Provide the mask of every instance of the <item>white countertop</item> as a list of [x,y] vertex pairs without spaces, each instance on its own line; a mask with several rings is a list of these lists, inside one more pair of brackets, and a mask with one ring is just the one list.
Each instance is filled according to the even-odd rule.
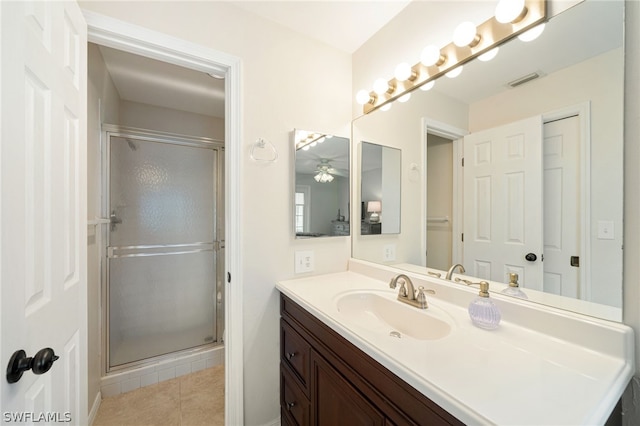
[[[337,308],[336,299],[349,292],[369,290],[394,301],[398,291],[390,289],[387,281],[351,271],[280,281],[275,287],[338,333],[453,415],[466,424],[531,425],[595,425],[604,423],[633,375],[633,331],[625,325],[563,312],[523,302],[494,297],[502,312],[502,321],[498,330],[488,331],[472,326],[466,307],[475,294],[464,287],[410,275],[416,286],[423,285],[436,291],[436,295],[428,295],[431,313],[401,304],[424,315],[446,316],[453,329],[446,337],[435,340],[417,340],[405,335],[399,339],[350,321]],[[385,268],[373,275],[395,275]]]

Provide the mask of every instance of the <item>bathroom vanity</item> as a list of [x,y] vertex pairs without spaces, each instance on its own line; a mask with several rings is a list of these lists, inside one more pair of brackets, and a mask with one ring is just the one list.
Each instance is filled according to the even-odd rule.
[[281,295],[281,416],[283,424],[300,425],[321,424],[330,425],[347,424],[402,425],[407,424],[452,425],[463,425],[457,419],[393,374],[382,365],[360,350],[285,295]]
[[477,290],[433,277],[408,274],[414,284],[436,292],[428,295],[429,309],[422,310],[396,301],[397,291],[389,288],[389,280],[400,272],[392,268],[352,259],[349,271],[278,282],[277,287],[281,294],[281,403],[282,423],[294,425],[342,424],[525,424],[537,425],[605,424],[633,373],[633,331],[627,326],[491,294],[502,312],[502,322],[497,330],[489,331],[472,326],[467,313],[467,305],[477,294]]

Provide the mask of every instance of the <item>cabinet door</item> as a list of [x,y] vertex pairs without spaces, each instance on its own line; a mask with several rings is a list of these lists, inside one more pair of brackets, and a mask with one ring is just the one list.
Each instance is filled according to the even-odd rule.
[[313,380],[312,396],[313,424],[320,426],[328,426],[347,425],[351,426],[366,425],[385,425],[384,416],[319,355],[313,351],[311,353]]

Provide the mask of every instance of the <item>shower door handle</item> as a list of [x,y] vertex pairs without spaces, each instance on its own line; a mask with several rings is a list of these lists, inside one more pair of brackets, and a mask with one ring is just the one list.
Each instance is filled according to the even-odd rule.
[[116,216],[115,210],[113,210],[110,216],[110,221],[111,231],[114,231],[117,224],[121,224],[122,223],[122,219]]

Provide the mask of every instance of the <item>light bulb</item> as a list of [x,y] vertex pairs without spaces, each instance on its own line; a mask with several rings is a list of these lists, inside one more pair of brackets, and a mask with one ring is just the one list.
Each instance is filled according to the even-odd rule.
[[388,103],[386,104],[381,107],[380,108],[381,111],[386,111],[390,110],[390,109],[392,105],[392,103]]
[[483,54],[477,57],[480,61],[487,62],[495,58],[498,53],[499,49],[499,47],[495,47],[495,48],[490,50]]
[[455,30],[453,36],[453,41],[456,46],[460,47],[471,46],[477,44],[478,40],[475,40],[478,38],[476,25],[471,22],[467,21],[460,24]]
[[519,21],[526,13],[525,0],[500,0],[497,5],[495,11],[495,16],[497,21],[501,23],[514,23]]
[[450,71],[445,74],[448,78],[454,78],[460,75],[463,69],[463,66],[459,66]]
[[421,63],[426,66],[432,66],[437,64],[441,57],[440,49],[433,45],[429,45],[424,48],[421,54]]
[[356,99],[357,103],[361,105],[365,105],[366,103],[370,102],[371,98],[370,93],[365,90],[359,90],[356,95]]
[[411,93],[406,93],[398,98],[398,101],[402,103],[407,102],[411,97]]
[[309,146],[311,147],[315,147],[317,144],[317,142],[316,141],[312,142]]
[[302,148],[304,151],[308,151],[310,149],[309,145],[307,145]]
[[432,89],[433,88],[435,84],[435,80],[432,80],[427,83],[420,86],[420,90],[424,91],[428,91]]
[[404,62],[399,64],[398,64],[396,68],[395,67],[394,77],[399,81],[404,81],[408,79],[412,76],[412,71],[411,67],[408,63]]
[[528,42],[532,41],[539,37],[542,33],[543,32],[545,27],[545,23],[543,23],[519,35],[518,37],[521,41]]
[[317,143],[323,143],[325,141],[325,137],[320,137],[317,141]]
[[373,91],[379,95],[383,94],[388,91],[389,87],[388,83],[385,79],[381,78],[377,78],[379,79],[376,79],[373,85]]

